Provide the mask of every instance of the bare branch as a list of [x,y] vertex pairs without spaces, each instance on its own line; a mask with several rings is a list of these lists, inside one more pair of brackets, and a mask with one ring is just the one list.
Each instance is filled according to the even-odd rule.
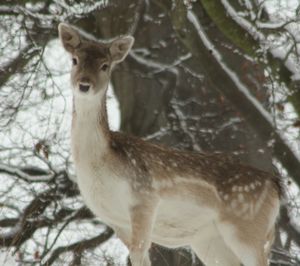
[[[24,210],[22,216],[19,217],[17,221],[15,220],[9,222],[14,224],[9,233],[4,234],[0,234],[0,246],[6,246],[4,247],[14,246],[18,248],[27,240],[32,237],[32,236],[37,229],[47,226],[56,224],[62,221],[66,217],[72,215],[75,211],[74,219],[92,218],[93,216],[90,211],[84,208],[77,210],[67,210],[63,209],[55,215],[53,219],[48,219],[44,217],[40,218],[48,206],[52,203],[57,201],[61,199],[65,196],[72,197],[76,196],[79,193],[77,189],[68,178],[66,174],[64,175],[59,175],[57,179],[55,179],[57,185],[50,189],[37,195],[27,206]],[[2,224],[7,224],[7,220],[2,220]]]
[[82,254],[82,252],[86,250],[95,248],[109,239],[113,234],[114,233],[112,229],[108,228],[107,228],[105,232],[95,237],[85,240],[79,241],[73,244],[56,248],[52,253],[51,257],[44,263],[41,265],[49,266],[47,265],[52,265],[58,257],[62,254],[66,252],[72,251],[75,257],[78,252],[78,254]]
[[18,71],[25,67],[26,64],[30,61],[33,56],[38,54],[39,50],[37,49],[33,49],[34,46],[32,44],[28,44],[24,47],[23,47],[18,56],[16,57],[7,64],[1,67],[0,70],[0,87],[2,87],[8,80],[8,79]]

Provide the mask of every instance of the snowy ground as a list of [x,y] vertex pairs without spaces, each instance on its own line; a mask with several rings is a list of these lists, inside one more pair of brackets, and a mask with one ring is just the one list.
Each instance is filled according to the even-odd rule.
[[0,265],[3,266],[13,266],[17,265],[17,263],[14,257],[10,255],[10,254],[6,252],[8,251],[1,252],[0,250]]

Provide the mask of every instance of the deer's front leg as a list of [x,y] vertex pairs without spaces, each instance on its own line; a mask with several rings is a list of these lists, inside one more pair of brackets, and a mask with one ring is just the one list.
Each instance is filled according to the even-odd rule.
[[150,266],[151,264],[149,257],[148,251],[151,245],[151,236],[155,218],[157,204],[158,200],[154,199],[146,199],[148,200],[143,200],[131,208],[131,223],[132,231],[130,249],[129,249],[132,266]]

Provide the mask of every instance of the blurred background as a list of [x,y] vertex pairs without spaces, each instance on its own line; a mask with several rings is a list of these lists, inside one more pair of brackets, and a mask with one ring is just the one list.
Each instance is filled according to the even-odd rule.
[[[71,23],[104,41],[121,35],[130,34],[135,37],[135,44],[127,59],[113,71],[108,99],[109,116],[111,129],[119,130],[179,149],[207,152],[222,152],[250,165],[282,176],[287,190],[287,199],[283,202],[274,245],[272,249],[271,265],[300,265],[300,197],[299,193],[300,179],[300,66],[299,61],[300,43],[300,0],[97,0],[45,0],[5,0],[0,3],[0,235],[0,265],[127,265],[128,249],[115,237],[114,232],[93,215],[84,205],[78,191],[70,151],[70,131],[72,104],[69,76],[71,60],[59,43],[57,28],[59,22]],[[187,247],[173,251],[153,244],[150,255],[154,266],[197,266],[202,265]]]

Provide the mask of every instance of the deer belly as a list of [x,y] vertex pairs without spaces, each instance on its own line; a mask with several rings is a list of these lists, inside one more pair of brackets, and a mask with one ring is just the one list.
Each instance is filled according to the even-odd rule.
[[128,195],[130,195],[128,187],[126,183],[119,178],[109,173],[102,172],[101,174],[90,171],[81,171],[84,169],[77,169],[78,181],[78,185],[82,196],[86,204],[99,219],[110,226],[115,225],[120,225],[129,224],[130,219],[129,216],[129,205],[130,199]]
[[218,215],[216,210],[210,208],[205,206],[200,206],[190,201],[168,199],[162,200],[159,206],[153,231],[153,242],[154,242],[170,247],[176,247],[190,244],[192,239],[201,231],[203,227],[213,223],[217,219]]

